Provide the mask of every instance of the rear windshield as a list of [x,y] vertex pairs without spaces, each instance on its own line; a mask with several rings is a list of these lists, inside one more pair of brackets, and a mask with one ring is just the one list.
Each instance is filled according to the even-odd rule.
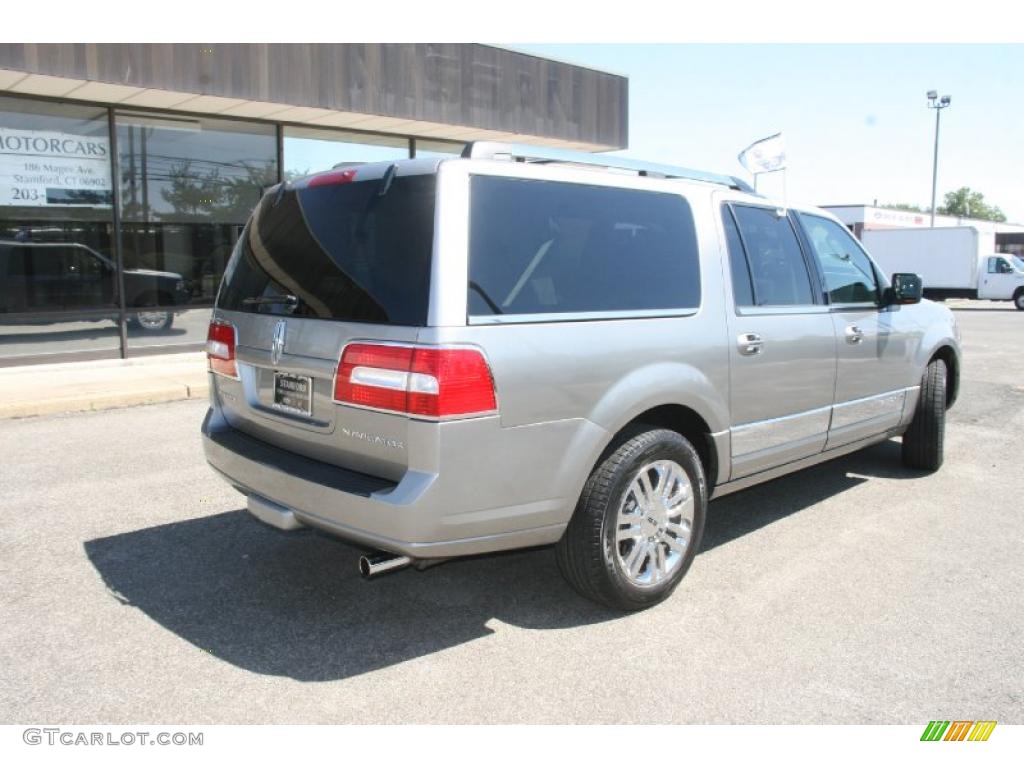
[[468,303],[470,317],[488,321],[487,316],[619,312],[646,312],[691,310],[699,306],[701,293],[698,252],[693,216],[687,200],[676,194],[602,186],[474,175],[471,182],[470,270]]
[[389,186],[383,179],[318,186],[273,189],[262,198],[247,226],[226,269],[217,304],[224,310],[398,325],[421,326],[426,325],[432,247],[436,176],[428,174],[394,178]]

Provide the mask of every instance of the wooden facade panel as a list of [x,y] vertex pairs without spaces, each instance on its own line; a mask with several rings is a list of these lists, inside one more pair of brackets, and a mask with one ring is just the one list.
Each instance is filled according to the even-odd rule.
[[1,43],[0,68],[166,90],[348,111],[581,141],[626,147],[628,82],[622,77],[489,46],[472,44],[36,44]]

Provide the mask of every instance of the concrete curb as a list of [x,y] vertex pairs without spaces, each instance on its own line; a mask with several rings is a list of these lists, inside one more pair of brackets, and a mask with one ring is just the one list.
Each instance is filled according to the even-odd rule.
[[101,365],[82,363],[16,367],[0,369],[0,419],[21,418],[75,412],[91,411],[208,397],[209,388],[205,357],[201,352],[140,358]]

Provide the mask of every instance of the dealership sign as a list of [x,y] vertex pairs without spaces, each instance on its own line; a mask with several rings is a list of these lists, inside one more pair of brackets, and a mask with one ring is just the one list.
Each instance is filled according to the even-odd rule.
[[112,201],[109,138],[48,131],[14,130],[0,127],[0,206],[72,206],[109,207]]
[[869,208],[870,212],[870,222],[898,227],[927,226],[927,221],[925,214],[913,212],[905,212],[896,210],[888,209]]

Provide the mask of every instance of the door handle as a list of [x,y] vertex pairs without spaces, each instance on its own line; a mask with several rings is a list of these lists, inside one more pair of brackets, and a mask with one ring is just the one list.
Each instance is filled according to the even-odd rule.
[[742,333],[737,338],[738,349],[741,355],[750,356],[761,353],[763,346],[763,339],[758,333]]
[[848,344],[858,344],[862,342],[864,334],[861,328],[856,325],[848,325],[845,330],[845,337]]

